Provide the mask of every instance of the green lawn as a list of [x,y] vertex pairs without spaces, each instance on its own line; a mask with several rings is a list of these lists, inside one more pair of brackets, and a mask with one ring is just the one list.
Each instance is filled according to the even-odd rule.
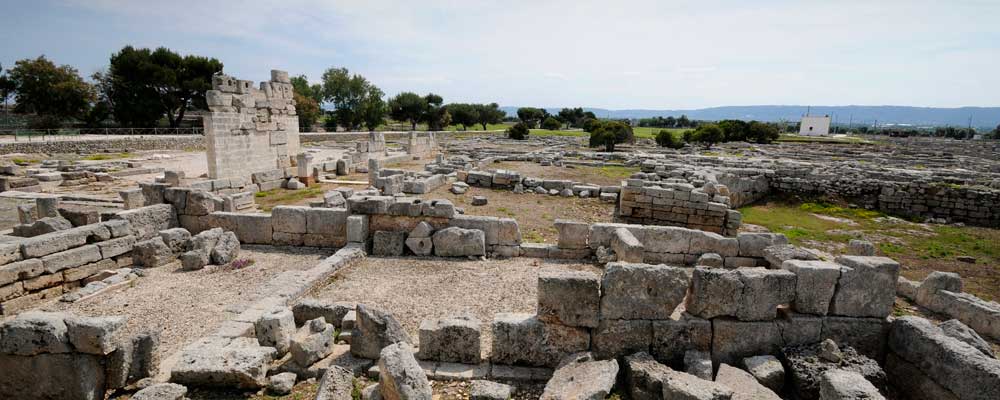
[[653,139],[660,131],[665,130],[669,131],[674,134],[675,137],[681,138],[684,132],[690,130],[686,128],[666,128],[644,127],[633,127],[633,131],[637,138],[648,138]]

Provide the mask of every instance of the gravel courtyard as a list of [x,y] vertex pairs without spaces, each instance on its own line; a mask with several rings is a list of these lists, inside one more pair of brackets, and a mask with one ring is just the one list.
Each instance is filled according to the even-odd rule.
[[389,312],[398,320],[415,342],[420,324],[423,319],[438,318],[461,313],[468,313],[479,319],[482,324],[482,349],[489,349],[492,342],[488,326],[497,312],[518,312],[535,313],[537,298],[537,278],[540,270],[550,268],[591,271],[600,274],[599,269],[589,264],[573,263],[527,258],[518,258],[507,260],[446,260],[438,258],[379,258],[369,257],[348,267],[336,275],[327,286],[319,288],[306,296],[335,301],[348,301],[362,303]]

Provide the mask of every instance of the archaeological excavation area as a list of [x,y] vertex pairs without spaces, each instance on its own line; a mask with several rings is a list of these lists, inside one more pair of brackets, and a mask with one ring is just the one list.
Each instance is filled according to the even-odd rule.
[[713,148],[666,149],[645,138],[604,153],[588,147],[584,136],[535,136],[516,141],[496,132],[300,133],[288,73],[272,71],[270,81],[256,83],[216,74],[201,136],[173,138],[105,138],[53,143],[1,143],[0,200],[0,398],[21,399],[713,399],[1000,399],[1000,181],[1000,147],[964,141],[910,138],[815,143],[721,144]]

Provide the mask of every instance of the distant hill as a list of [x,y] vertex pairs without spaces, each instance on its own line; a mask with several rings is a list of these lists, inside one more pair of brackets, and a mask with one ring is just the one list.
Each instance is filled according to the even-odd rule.
[[[690,119],[703,120],[740,119],[745,120],[776,121],[798,121],[809,110],[809,115],[831,115],[835,123],[846,124],[852,121],[856,125],[871,125],[877,120],[879,125],[892,124],[927,126],[967,126],[971,115],[973,127],[996,127],[1000,122],[1000,107],[977,107],[943,108],[897,106],[819,106],[761,105],[759,106],[731,106],[684,110],[646,110],[642,109],[614,110],[595,108],[584,108],[602,118],[631,119],[687,115]],[[505,106],[501,108],[511,116],[516,116],[517,107]],[[551,113],[556,114],[560,108],[546,108]]]

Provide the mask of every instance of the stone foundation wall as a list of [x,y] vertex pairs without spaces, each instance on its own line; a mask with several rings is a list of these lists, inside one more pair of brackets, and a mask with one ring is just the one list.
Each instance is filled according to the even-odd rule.
[[213,76],[213,89],[205,93],[210,110],[203,118],[208,157],[209,177],[214,179],[244,176],[248,173],[291,166],[291,160],[299,151],[298,124],[293,97],[293,90],[287,72],[273,70],[271,81],[260,83],[260,89],[252,87],[252,82],[221,75]]
[[622,189],[616,217],[620,222],[649,225],[665,225],[691,228],[731,236],[735,235],[742,221],[742,215],[737,211],[729,208],[729,190],[723,186],[720,194],[714,184],[708,183],[699,190],[687,182],[679,181],[653,182],[630,178]]
[[10,315],[33,305],[40,300],[58,297],[87,283],[89,278],[108,270],[114,270],[132,265],[131,252],[135,243],[143,232],[132,226],[128,215],[120,219],[63,230],[16,241],[0,244],[0,315]]
[[127,152],[153,150],[205,150],[205,137],[200,135],[191,135],[182,137],[173,136],[160,138],[156,137],[125,137],[104,139],[60,141],[42,142],[26,142],[4,143],[0,144],[0,153],[5,154],[15,153],[74,154],[91,154],[111,152]]
[[416,157],[426,157],[431,155],[435,150],[437,145],[434,132],[428,132],[423,136],[416,132],[410,132],[407,144],[407,153]]

